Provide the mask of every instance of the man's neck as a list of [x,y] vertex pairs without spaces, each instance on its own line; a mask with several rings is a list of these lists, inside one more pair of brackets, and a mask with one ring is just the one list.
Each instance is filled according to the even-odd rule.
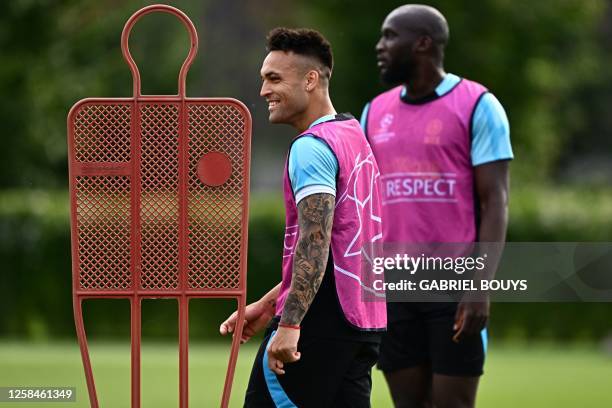
[[442,81],[446,74],[444,70],[441,66],[429,66],[425,67],[418,67],[414,76],[405,83],[406,95],[409,99],[419,99],[431,95]]
[[329,98],[325,98],[321,103],[313,103],[309,109],[300,118],[293,126],[300,134],[307,130],[310,125],[315,121],[320,118],[327,115],[335,115],[336,112]]

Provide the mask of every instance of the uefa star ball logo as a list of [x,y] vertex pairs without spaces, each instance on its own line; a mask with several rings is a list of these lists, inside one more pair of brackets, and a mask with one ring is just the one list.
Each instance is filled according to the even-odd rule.
[[383,143],[387,141],[391,138],[395,136],[395,132],[389,130],[389,129],[393,123],[394,115],[387,112],[381,119],[379,123],[379,126],[376,132],[372,135],[372,141],[378,143]]
[[379,125],[381,133],[382,132],[387,132],[390,126],[392,125],[394,118],[393,114],[388,113],[384,115],[380,121]]

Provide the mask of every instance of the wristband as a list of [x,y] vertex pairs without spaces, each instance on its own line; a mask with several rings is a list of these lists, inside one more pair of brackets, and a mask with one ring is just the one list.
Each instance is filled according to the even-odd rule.
[[288,328],[298,330],[300,330],[300,326],[298,325],[293,325],[281,323],[280,324],[279,322],[278,327]]

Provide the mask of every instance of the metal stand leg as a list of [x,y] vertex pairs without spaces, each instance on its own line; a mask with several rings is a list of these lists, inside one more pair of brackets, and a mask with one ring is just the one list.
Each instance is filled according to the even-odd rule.
[[90,402],[90,406],[93,408],[97,408],[99,407],[92,369],[89,354],[82,312],[82,303],[81,299],[75,296],[73,299],[73,307],[76,326],[77,336],[80,348],[85,374],[88,391]]
[[131,394],[131,408],[140,408],[141,402],[141,299],[137,296],[130,298],[131,302]]
[[188,313],[189,299],[184,295],[179,298],[179,404],[180,408],[188,408],[189,396],[188,362],[189,358],[188,354],[189,338],[189,317]]
[[221,404],[221,408],[227,408],[229,403],[237,359],[239,350],[240,342],[244,325],[244,318],[246,303],[246,299],[244,295],[237,298],[238,308],[237,307],[238,312],[236,324],[232,341],[232,345],[230,355]]

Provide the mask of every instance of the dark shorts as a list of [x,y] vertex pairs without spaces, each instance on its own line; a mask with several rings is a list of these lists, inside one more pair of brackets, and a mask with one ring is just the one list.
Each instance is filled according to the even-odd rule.
[[465,337],[458,343],[452,341],[454,320],[457,307],[457,303],[425,303],[405,302],[405,303],[388,303],[388,325],[387,330],[382,339],[378,368],[384,372],[391,372],[403,369],[424,365],[430,366],[433,373],[451,376],[482,376],[487,344],[487,336],[486,329],[482,332],[470,337]]
[[378,356],[379,344],[374,342],[349,341],[341,339],[320,338],[310,337],[302,333],[297,347],[301,354],[301,359],[297,362],[285,365],[285,374],[278,376],[268,368],[266,347],[274,331],[272,326],[267,331],[254,363],[246,393],[244,406],[249,408],[284,407],[315,408],[338,407],[370,407],[371,379],[371,367],[376,363]]

